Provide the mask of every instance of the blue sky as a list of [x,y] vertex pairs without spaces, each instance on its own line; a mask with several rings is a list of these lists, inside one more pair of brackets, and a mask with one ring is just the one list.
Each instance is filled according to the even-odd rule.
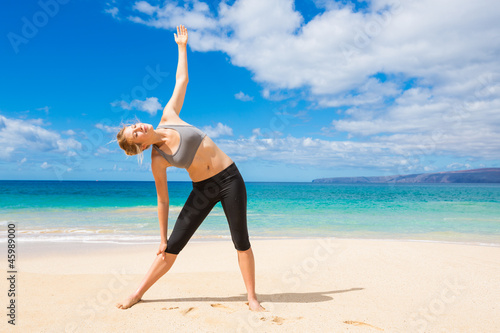
[[[181,116],[185,121],[201,128],[235,161],[246,181],[308,181],[323,177],[395,175],[500,166],[500,59],[500,6],[497,1],[385,0],[352,2],[319,0],[233,1],[102,1],[83,0],[11,1],[3,2],[0,14],[1,42],[0,67],[0,179],[109,180],[152,180],[148,150],[141,166],[134,157],[127,157],[113,140],[120,124],[136,118],[156,126],[175,83],[177,47],[173,39],[174,26],[184,24],[189,30],[188,62],[190,82]],[[185,170],[168,168],[168,180],[190,180]]]

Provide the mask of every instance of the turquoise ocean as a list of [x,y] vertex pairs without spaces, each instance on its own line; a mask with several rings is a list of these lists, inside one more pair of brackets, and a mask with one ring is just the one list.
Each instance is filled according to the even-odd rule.
[[[324,237],[435,241],[467,243],[500,246],[500,184],[340,184],[247,182],[248,208],[248,225],[251,239],[310,237]],[[156,207],[156,192],[154,182],[74,181],[0,181],[0,225],[4,231],[10,223],[15,224],[16,236],[19,241],[147,243],[157,243],[160,239]],[[230,239],[229,229],[221,204],[218,203],[194,235],[193,240]],[[170,201],[169,231],[173,228],[177,217],[192,188],[192,182],[168,182]],[[2,232],[0,236],[0,242],[6,242],[7,232]]]

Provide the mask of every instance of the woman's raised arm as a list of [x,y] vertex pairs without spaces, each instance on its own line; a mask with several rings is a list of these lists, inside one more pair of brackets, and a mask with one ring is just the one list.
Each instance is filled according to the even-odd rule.
[[186,47],[188,39],[188,33],[186,28],[182,25],[177,27],[177,34],[174,33],[175,42],[178,44],[178,63],[176,75],[176,82],[173,93],[169,101],[165,107],[163,113],[162,121],[166,121],[168,116],[173,116],[174,112],[178,117],[183,104],[188,82],[187,52]]

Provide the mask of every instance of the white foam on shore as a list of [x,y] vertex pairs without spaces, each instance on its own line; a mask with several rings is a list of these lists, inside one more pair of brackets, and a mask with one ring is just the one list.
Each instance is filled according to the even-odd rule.
[[[53,235],[48,236],[26,237],[15,237],[18,242],[36,243],[37,242],[62,243],[98,243],[121,244],[157,244],[160,240],[160,236],[146,235],[142,236],[128,235],[97,235],[71,235],[57,236]],[[302,237],[292,236],[255,236],[250,238],[251,240],[269,240],[292,239],[322,239],[326,238],[333,239],[380,241],[401,242],[411,242],[434,243],[462,245],[484,246],[491,247],[500,247],[500,243],[477,241],[454,241],[442,240],[420,239],[398,238],[364,238],[360,237],[316,236],[306,236]],[[231,241],[231,235],[201,235],[199,236],[193,236],[189,242],[221,241]],[[7,243],[7,238],[1,238],[0,243]]]

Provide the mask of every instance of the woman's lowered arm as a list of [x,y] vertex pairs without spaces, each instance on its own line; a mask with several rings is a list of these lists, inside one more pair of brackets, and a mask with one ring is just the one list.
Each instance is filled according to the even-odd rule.
[[157,254],[162,254],[163,258],[165,255],[165,250],[167,246],[168,232],[168,225],[169,203],[168,187],[167,184],[166,168],[160,167],[152,163],[152,170],[155,181],[156,188],[157,192],[157,198],[159,226],[160,230],[161,242]]
[[167,121],[168,115],[173,116],[174,112],[178,117],[183,104],[188,82],[187,52],[186,48],[188,37],[187,29],[182,25],[177,27],[177,34],[174,34],[175,40],[178,45],[178,63],[176,75],[176,82],[173,93],[163,112],[163,117],[162,121]]

